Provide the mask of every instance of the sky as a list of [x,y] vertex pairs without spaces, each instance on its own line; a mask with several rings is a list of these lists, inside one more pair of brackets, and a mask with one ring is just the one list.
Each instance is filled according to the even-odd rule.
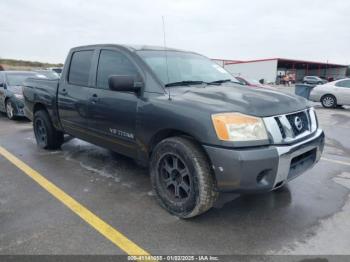
[[0,57],[48,62],[63,62],[70,48],[81,45],[106,43],[129,44],[163,45],[163,33],[162,16],[165,17],[166,46],[198,52],[211,58],[246,60],[277,57],[346,64],[350,64],[350,0],[295,0],[291,1],[275,0],[145,0],[94,0],[0,0]]

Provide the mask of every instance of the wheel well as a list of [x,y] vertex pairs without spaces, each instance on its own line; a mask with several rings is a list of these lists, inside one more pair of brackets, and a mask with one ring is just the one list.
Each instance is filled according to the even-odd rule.
[[210,159],[206,151],[195,137],[185,132],[179,130],[171,129],[168,129],[160,131],[153,136],[150,143],[149,144],[148,156],[150,157],[154,149],[158,143],[167,138],[174,137],[183,137],[191,140],[195,143],[201,148],[203,152],[210,162]]
[[192,140],[196,141],[194,137],[184,132],[178,130],[172,129],[165,129],[167,130],[162,130],[155,134],[151,139],[149,145],[149,151],[148,149],[149,156],[152,154],[153,150],[158,143],[167,138],[178,136],[186,137]]
[[337,99],[335,95],[329,93],[325,93],[327,94],[322,95],[320,100],[321,100],[326,96],[331,96],[335,98],[335,101],[337,101]]
[[174,137],[184,137],[190,139],[200,147],[203,153],[207,159],[211,170],[212,170],[213,178],[216,186],[217,181],[216,180],[215,172],[214,172],[212,164],[208,154],[199,141],[193,136],[185,132],[173,129],[166,129],[168,130],[164,130],[160,131],[153,136],[150,143],[149,144],[148,156],[150,160],[150,158],[154,149],[158,143],[167,138]]
[[34,113],[40,110],[42,110],[47,111],[46,107],[42,104],[40,103],[36,103],[34,106],[33,110],[33,114],[36,114]]

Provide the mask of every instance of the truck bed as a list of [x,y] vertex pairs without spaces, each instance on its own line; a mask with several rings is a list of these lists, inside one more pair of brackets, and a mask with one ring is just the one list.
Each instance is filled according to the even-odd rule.
[[29,119],[33,120],[34,104],[40,104],[44,105],[53,119],[57,118],[56,109],[57,111],[57,102],[56,98],[59,80],[59,79],[52,80],[44,79],[32,78],[28,78],[24,83],[23,94],[26,100],[25,108],[24,110],[25,114]]

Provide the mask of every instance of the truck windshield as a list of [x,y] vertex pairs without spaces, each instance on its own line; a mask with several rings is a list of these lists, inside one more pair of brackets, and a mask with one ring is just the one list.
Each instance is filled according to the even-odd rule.
[[[154,51],[150,51],[139,51],[137,52],[140,56],[154,72],[163,83],[165,86],[175,86],[176,83],[184,83],[193,84],[217,82],[224,80],[223,82],[228,81],[238,82],[234,77],[223,68],[209,59],[203,56],[191,53],[176,51]],[[168,65],[168,73],[167,70],[167,63]]]

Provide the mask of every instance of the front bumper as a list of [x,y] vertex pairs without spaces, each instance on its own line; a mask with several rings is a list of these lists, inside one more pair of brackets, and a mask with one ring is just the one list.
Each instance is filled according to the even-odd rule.
[[261,147],[242,149],[229,149],[210,146],[204,146],[205,149],[211,161],[215,175],[217,186],[217,190],[222,192],[253,193],[270,191],[281,186],[287,182],[295,178],[313,166],[320,159],[324,146],[324,133],[321,129],[317,129],[313,135],[302,141],[291,145],[284,145]]

